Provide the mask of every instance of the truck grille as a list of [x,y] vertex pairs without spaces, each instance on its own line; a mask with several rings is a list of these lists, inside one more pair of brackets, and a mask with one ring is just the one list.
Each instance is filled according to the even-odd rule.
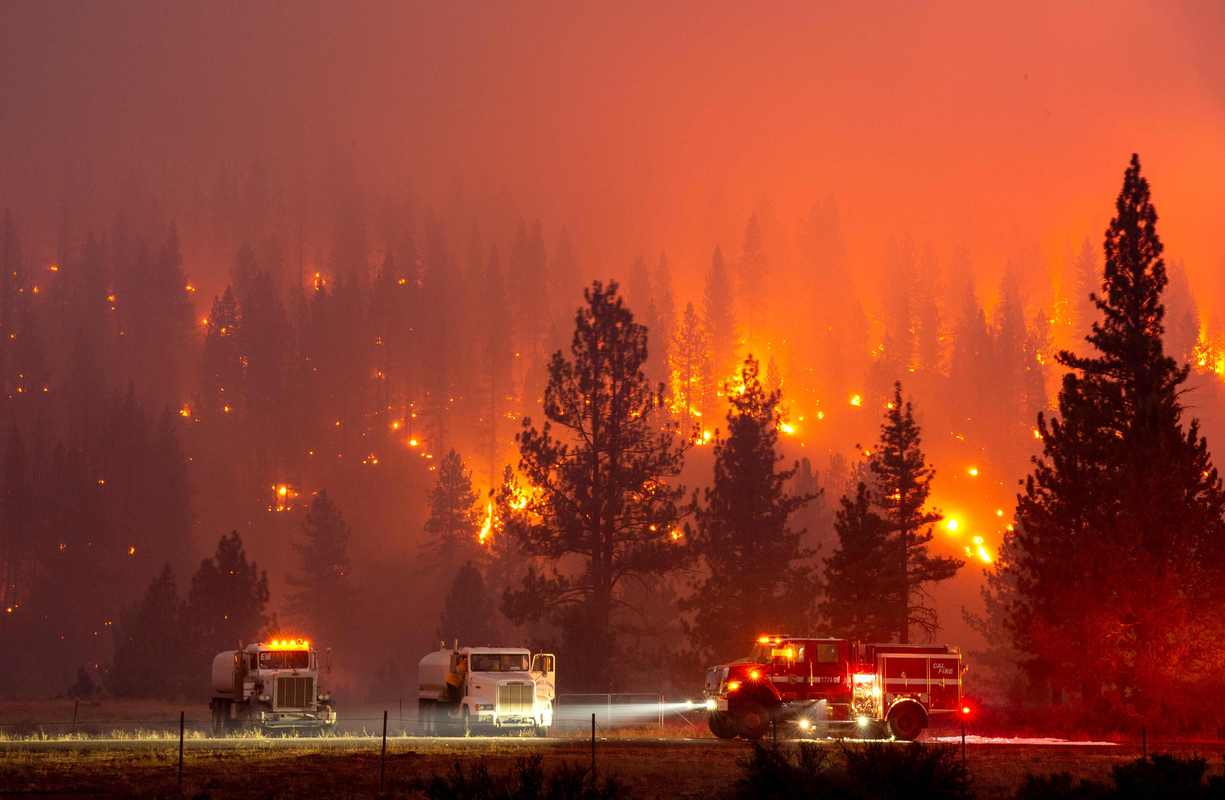
[[314,679],[310,677],[279,677],[276,681],[275,708],[305,708],[311,706],[314,696]]
[[513,682],[499,684],[497,689],[496,704],[496,711],[499,716],[531,716],[533,711],[535,690],[534,684],[527,682]]

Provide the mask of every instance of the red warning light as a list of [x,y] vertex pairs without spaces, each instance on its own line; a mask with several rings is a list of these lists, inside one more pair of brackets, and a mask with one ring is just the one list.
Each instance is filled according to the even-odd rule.
[[972,709],[967,705],[963,705],[961,708],[961,712],[963,716],[970,716]]

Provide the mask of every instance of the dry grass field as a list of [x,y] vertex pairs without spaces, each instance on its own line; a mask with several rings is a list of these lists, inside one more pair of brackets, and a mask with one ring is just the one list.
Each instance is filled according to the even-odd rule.
[[[33,721],[72,720],[72,702],[65,704],[0,705],[0,749],[0,797],[79,797],[298,798],[373,798],[379,794],[379,737],[343,736],[318,739],[233,738],[217,740],[190,731],[186,739],[182,790],[177,783],[177,730],[141,728],[140,722],[177,720],[178,707],[158,704],[131,704],[77,708],[80,720],[92,721],[93,729],[72,736],[71,729],[31,728]],[[596,748],[599,772],[618,776],[636,798],[717,798],[733,785],[750,750],[747,744],[714,740],[703,729],[677,723],[663,730],[653,727],[602,732]],[[494,774],[509,771],[518,759],[539,753],[547,770],[565,763],[588,765],[591,757],[589,738],[578,731],[550,739],[487,737],[452,739],[397,735],[389,736],[384,789],[387,797],[415,797],[431,776],[449,771],[456,760],[468,765],[483,761]],[[1137,744],[1099,745],[1021,744],[970,741],[966,760],[979,798],[1009,797],[1029,773],[1067,772],[1086,778],[1106,778],[1112,766],[1138,757]],[[1219,773],[1225,742],[1164,742],[1151,745],[1152,750],[1207,757]]]

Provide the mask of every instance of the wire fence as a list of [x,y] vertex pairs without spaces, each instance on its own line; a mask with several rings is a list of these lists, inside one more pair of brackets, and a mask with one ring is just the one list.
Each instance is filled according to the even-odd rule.
[[[601,729],[656,727],[661,729],[680,718],[685,724],[694,725],[684,715],[694,709],[688,701],[669,700],[662,693],[564,693],[557,696],[554,704],[553,727],[556,732],[573,732],[589,729],[593,713]],[[67,711],[63,719],[0,719],[0,740],[78,737],[85,738],[141,738],[156,739],[179,735],[180,715],[130,718],[117,714],[107,715],[98,704],[78,705]],[[378,736],[384,722],[381,710],[376,714],[371,705],[348,715],[340,706],[335,727],[327,733],[333,736]],[[419,723],[416,701],[400,699],[388,708],[387,735],[399,737],[421,735],[424,731]],[[213,724],[210,716],[191,717],[185,714],[182,723],[187,739],[213,737]],[[289,736],[310,734],[288,732]],[[207,715],[207,707],[199,711]],[[236,736],[251,736],[241,732]]]

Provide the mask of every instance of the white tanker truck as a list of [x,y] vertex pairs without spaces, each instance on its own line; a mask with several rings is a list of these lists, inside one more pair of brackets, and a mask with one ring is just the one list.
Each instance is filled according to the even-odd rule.
[[336,716],[330,695],[319,686],[318,653],[304,639],[278,639],[221,652],[215,656],[212,667],[212,682],[214,696],[210,702],[213,733],[219,736],[231,731],[248,728],[271,732],[294,731],[311,734],[323,733],[335,726]]
[[426,655],[419,661],[418,718],[422,733],[429,734],[484,731],[532,730],[539,736],[546,735],[552,724],[556,682],[556,660],[554,655],[542,653],[532,655],[527,648],[499,647],[459,647],[456,642],[450,649],[441,643],[439,649]]

